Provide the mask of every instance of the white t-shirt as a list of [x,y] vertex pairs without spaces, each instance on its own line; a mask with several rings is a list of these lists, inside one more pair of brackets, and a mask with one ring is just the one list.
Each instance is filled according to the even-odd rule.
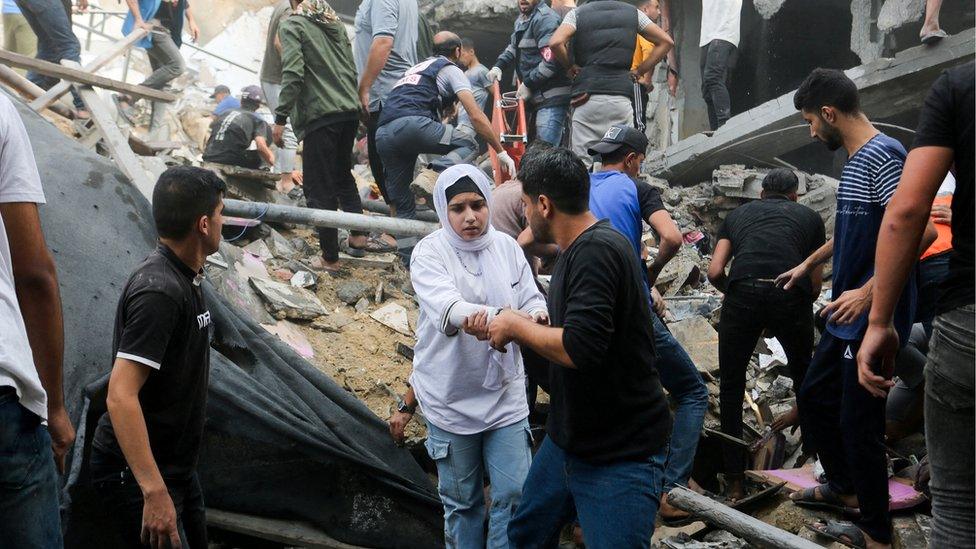
[[[10,250],[6,229],[0,216],[0,386],[14,387],[23,406],[43,419],[47,419],[47,398],[37,373],[15,290]],[[0,203],[26,202],[44,204],[45,200],[28,136],[20,116],[10,99],[5,94],[0,94]]]
[[729,42],[738,47],[740,36],[740,24],[742,5],[742,0],[702,0],[702,15],[700,39],[700,47],[707,45],[713,40],[718,39]]

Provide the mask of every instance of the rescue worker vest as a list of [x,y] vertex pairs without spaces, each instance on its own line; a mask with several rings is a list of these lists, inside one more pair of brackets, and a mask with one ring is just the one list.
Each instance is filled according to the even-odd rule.
[[441,109],[445,106],[452,104],[456,99],[456,94],[442,95],[439,90],[436,82],[437,74],[446,66],[454,63],[443,56],[434,56],[408,69],[403,76],[393,87],[383,105],[380,117],[378,121],[378,127],[398,118],[409,116],[420,116],[439,121]]
[[573,85],[573,95],[590,94],[618,95],[631,98],[634,92],[633,81],[629,75],[638,33],[638,12],[634,6],[617,0],[601,0],[590,2],[576,9],[577,26],[573,38],[573,51],[576,63],[581,69]]

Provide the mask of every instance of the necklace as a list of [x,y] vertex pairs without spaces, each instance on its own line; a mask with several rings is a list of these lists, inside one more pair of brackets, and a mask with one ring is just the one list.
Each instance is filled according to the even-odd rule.
[[473,272],[470,270],[468,268],[457,249],[452,247],[458,259],[465,271],[469,274],[473,276],[478,277],[482,276],[483,271],[480,267],[477,272]]

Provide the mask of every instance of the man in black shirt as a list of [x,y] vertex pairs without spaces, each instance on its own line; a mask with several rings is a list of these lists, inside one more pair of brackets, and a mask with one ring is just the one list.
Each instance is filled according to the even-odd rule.
[[[793,171],[781,168],[773,170],[764,178],[761,199],[742,205],[728,215],[718,234],[718,239],[707,275],[714,286],[725,293],[719,327],[719,357],[721,373],[720,402],[722,432],[737,438],[742,438],[742,409],[746,369],[759,337],[766,331],[779,340],[786,353],[794,389],[799,389],[812,356],[814,332],[812,303],[820,293],[823,265],[819,266],[788,291],[776,287],[774,280],[781,273],[800,263],[825,243],[825,225],[818,213],[797,203],[798,178]],[[742,499],[746,456],[743,448],[726,442],[723,449],[726,479],[729,483],[729,498]],[[796,407],[773,424],[774,429],[782,429],[799,423]],[[726,266],[734,258],[730,271],[726,275]]]
[[159,247],[131,274],[118,304],[113,345],[114,364],[108,387],[107,412],[101,417],[94,434],[90,466],[92,482],[114,520],[124,546],[180,547],[207,548],[207,539],[202,494],[195,471],[204,427],[209,368],[209,347],[211,317],[200,286],[205,258],[217,250],[221,236],[224,183],[211,171],[193,167],[173,167],[162,174],[153,192],[153,214],[159,238]]
[[625,547],[648,547],[654,528],[671,417],[654,363],[654,348],[649,300],[642,273],[629,242],[606,221],[598,221],[588,209],[589,179],[585,166],[570,150],[558,148],[542,152],[520,170],[528,221],[537,240],[557,243],[562,251],[554,269],[549,298],[552,327],[539,325],[508,310],[498,314],[488,328],[492,346],[499,349],[512,340],[537,352],[550,361],[550,410],[546,438],[534,459],[524,487],[522,501],[509,527],[510,544],[515,547],[543,547],[557,541],[560,525],[577,515],[588,546]]
[[[244,88],[241,98],[241,108],[229,110],[218,118],[211,126],[211,135],[203,155],[203,161],[254,169],[259,168],[263,161],[269,165],[274,165],[275,157],[268,144],[271,139],[271,130],[267,123],[254,113],[263,101],[263,94],[260,88],[252,85]],[[256,150],[248,150],[252,141],[256,144]]]
[[974,457],[974,342],[976,338],[974,272],[974,229],[976,225],[974,193],[974,62],[945,71],[934,83],[922,108],[913,146],[906,160],[900,185],[887,207],[879,235],[875,260],[875,287],[867,331],[857,356],[859,383],[877,397],[883,397],[893,384],[890,378],[900,342],[892,321],[898,297],[918,257],[916,253],[928,220],[933,199],[947,172],[954,167],[957,186],[952,201],[952,247],[948,278],[944,283],[925,371],[925,435],[930,463],[933,518],[931,547],[974,546],[974,519],[976,479]]

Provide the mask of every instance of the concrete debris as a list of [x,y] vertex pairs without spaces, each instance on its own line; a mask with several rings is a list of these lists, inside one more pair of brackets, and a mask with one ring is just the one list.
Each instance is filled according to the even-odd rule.
[[886,0],[882,6],[877,18],[877,28],[881,31],[889,31],[902,26],[908,23],[918,21],[923,18],[925,11],[925,4],[924,0]]
[[413,335],[410,325],[406,309],[402,306],[396,303],[390,303],[370,314],[373,319],[390,328],[404,335],[411,336]]
[[702,271],[700,266],[701,256],[693,246],[683,246],[676,256],[664,267],[655,284],[666,298],[677,295],[680,290],[687,286],[695,287],[699,285]]
[[300,355],[307,359],[312,359],[315,355],[311,344],[307,337],[299,330],[298,326],[285,320],[282,320],[273,325],[265,324],[260,324],[264,329],[277,336]]
[[243,248],[245,252],[247,252],[261,261],[265,262],[275,257],[270,248],[263,240],[257,240],[247,245]]
[[300,288],[313,288],[317,283],[317,279],[315,275],[308,271],[300,271],[291,275],[290,281],[291,285]]
[[348,305],[353,306],[369,291],[369,287],[361,281],[357,280],[351,280],[340,283],[336,288],[336,295],[340,301]]
[[355,303],[354,308],[357,313],[364,313],[368,310],[369,306],[368,300],[364,296]]
[[699,316],[694,316],[684,320],[669,324],[668,326],[676,340],[680,343],[697,367],[699,371],[715,378],[719,375],[718,348],[718,334],[706,318]]
[[699,316],[710,318],[721,306],[721,297],[711,294],[697,294],[697,295],[665,297],[670,318],[669,319],[676,322],[690,318],[694,316]]
[[250,283],[265,301],[269,311],[276,319],[301,319],[310,320],[328,314],[326,309],[316,295],[306,289],[258,278],[251,278]]
[[222,295],[232,304],[248,314],[259,323],[274,323],[273,319],[269,314],[262,301],[248,281],[253,278],[268,279],[267,271],[263,263],[254,256],[244,252],[239,248],[222,241],[219,251],[211,256],[205,268],[208,278]]
[[263,240],[273,257],[281,259],[290,259],[295,257],[298,252],[291,242],[274,229],[270,229],[270,235]]
[[787,360],[785,351],[779,341],[775,338],[765,338],[764,341],[769,353],[760,354],[759,359],[759,366],[761,370],[765,371],[778,366],[787,366]]
[[763,19],[769,19],[778,12],[785,2],[787,0],[754,0],[753,4],[757,11]]
[[724,530],[715,530],[707,534],[699,541],[688,535],[683,533],[662,541],[663,546],[670,549],[745,549],[751,546],[747,542]]
[[341,333],[343,328],[353,323],[354,320],[340,312],[334,312],[326,316],[315,319],[310,325],[311,328],[325,332],[334,333]]

